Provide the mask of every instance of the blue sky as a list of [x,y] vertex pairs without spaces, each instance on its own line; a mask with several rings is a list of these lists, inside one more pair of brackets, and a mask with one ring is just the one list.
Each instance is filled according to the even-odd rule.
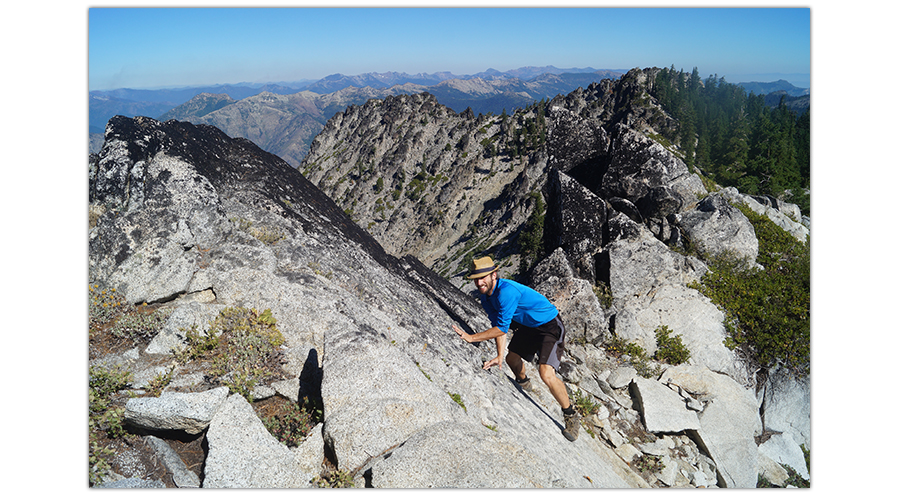
[[491,68],[503,71],[525,66],[588,67],[599,69],[629,69],[634,67],[671,66],[689,71],[696,66],[703,77],[716,73],[732,82],[783,77],[798,86],[809,87],[809,79],[795,77],[810,74],[810,8],[438,8],[90,8],[88,16],[88,60],[89,90],[318,79],[334,73],[354,74],[394,71],[410,73],[448,71],[458,75],[476,73]]

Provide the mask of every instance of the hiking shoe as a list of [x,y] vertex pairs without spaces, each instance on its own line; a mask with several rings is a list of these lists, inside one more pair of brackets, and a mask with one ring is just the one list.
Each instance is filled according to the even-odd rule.
[[577,411],[571,414],[564,414],[565,428],[563,432],[564,437],[570,441],[575,441],[577,438],[580,426],[581,419],[580,415]]
[[523,381],[516,380],[516,383],[520,386],[523,391],[532,392],[533,392],[533,388],[531,382],[531,381],[527,376]]

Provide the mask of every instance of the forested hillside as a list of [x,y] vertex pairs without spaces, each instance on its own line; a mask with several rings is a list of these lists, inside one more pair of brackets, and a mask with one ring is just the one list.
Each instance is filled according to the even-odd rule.
[[743,193],[771,195],[799,205],[804,215],[811,215],[808,190],[810,183],[810,112],[808,108],[799,114],[792,111],[782,102],[773,108],[765,106],[765,95],[749,94],[740,86],[711,75],[703,82],[696,67],[690,74],[671,68],[658,71],[650,93],[680,123],[677,128],[663,133],[667,139],[679,145],[685,155],[684,161],[692,168],[698,168],[716,182],[725,186],[734,186]]

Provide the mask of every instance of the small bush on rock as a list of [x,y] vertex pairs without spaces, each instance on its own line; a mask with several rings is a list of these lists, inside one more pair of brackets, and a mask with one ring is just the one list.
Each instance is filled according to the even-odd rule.
[[651,361],[644,348],[637,344],[632,342],[627,343],[616,335],[615,332],[611,332],[610,338],[605,345],[605,348],[608,353],[616,357],[627,356],[628,360],[640,376],[647,378],[651,378],[658,377],[662,372],[661,368]]
[[661,325],[655,330],[656,336],[657,350],[653,356],[653,359],[673,365],[677,365],[687,362],[690,358],[690,352],[687,347],[683,344],[681,334],[670,338],[669,334],[673,333],[671,329],[666,325]]
[[313,486],[320,488],[352,488],[355,486],[353,478],[351,473],[343,470],[336,470],[326,472],[314,479],[312,481]]
[[122,315],[134,309],[125,300],[124,296],[113,288],[102,288],[97,284],[91,284],[89,287],[89,335],[93,335],[99,332],[117,318]]
[[605,309],[611,308],[613,300],[613,297],[609,285],[605,283],[598,281],[597,285],[593,285],[593,292],[601,306]]
[[660,457],[652,455],[642,455],[635,460],[633,465],[641,472],[652,474],[659,474],[665,467]]
[[156,310],[149,312],[145,312],[134,309],[122,315],[112,327],[111,332],[115,337],[125,338],[149,340],[153,338],[163,327],[171,311]]
[[94,366],[89,369],[89,411],[91,424],[97,423],[99,427],[108,426],[111,406],[111,398],[114,393],[127,387],[132,375],[128,371],[110,370],[101,366]]
[[453,401],[457,403],[459,406],[463,408],[463,410],[466,410],[466,406],[463,402],[461,395],[457,393],[448,393]]
[[281,376],[281,355],[278,349],[284,342],[283,336],[276,326],[276,321],[269,309],[260,313],[255,309],[232,307],[223,309],[212,323],[206,336],[200,336],[194,328],[187,332],[188,347],[176,354],[179,360],[196,359],[208,359],[211,363],[210,375],[223,381],[235,393],[241,394],[251,402],[253,389],[257,383]]
[[572,395],[572,401],[576,410],[584,416],[588,416],[599,411],[600,405],[599,403],[594,402],[593,398],[588,394],[582,393],[580,389],[576,389]]
[[321,419],[321,411],[313,407],[307,398],[303,399],[303,405],[296,402],[288,402],[282,403],[278,413],[263,419],[263,423],[272,435],[289,447],[295,447],[299,445]]

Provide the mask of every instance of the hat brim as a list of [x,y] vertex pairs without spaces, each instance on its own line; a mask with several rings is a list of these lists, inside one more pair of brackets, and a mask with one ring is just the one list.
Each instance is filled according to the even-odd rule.
[[485,268],[479,269],[472,271],[473,272],[466,277],[469,279],[476,279],[484,277],[496,271],[500,267],[495,265],[495,266],[489,268]]

